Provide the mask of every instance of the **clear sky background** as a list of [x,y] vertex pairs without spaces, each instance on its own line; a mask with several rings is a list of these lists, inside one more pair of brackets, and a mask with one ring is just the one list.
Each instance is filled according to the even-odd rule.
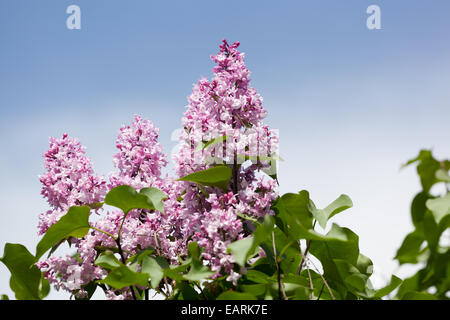
[[[6,242],[23,243],[33,252],[38,239],[36,234],[38,214],[48,208],[41,196],[38,175],[43,172],[42,155],[48,146],[48,136],[60,136],[65,132],[82,140],[98,173],[107,174],[111,171],[116,138],[121,125],[131,122],[135,113],[150,119],[160,128],[161,142],[168,153],[175,145],[170,134],[177,128],[193,84],[202,76],[210,77],[213,64],[209,56],[216,53],[222,38],[240,42],[252,75],[252,84],[264,98],[264,106],[269,112],[267,123],[280,130],[280,153],[284,160],[280,167],[279,176],[282,193],[307,189],[318,206],[323,207],[344,192],[352,198],[354,207],[336,217],[335,222],[352,229],[360,235],[360,250],[374,261],[375,269],[374,285],[381,286],[393,271],[400,275],[406,275],[392,259],[403,238],[413,228],[409,216],[409,204],[420,187],[414,168],[399,171],[401,164],[416,155],[421,148],[432,148],[437,157],[450,157],[450,2],[446,0],[385,1],[377,0],[240,1],[230,0],[223,2],[210,1],[2,0],[0,4],[0,204],[0,255]],[[371,3],[381,6],[381,30],[368,30],[366,9]],[[66,8],[73,3],[81,7],[81,30],[68,30]],[[8,269],[0,265],[0,293],[10,294]],[[64,298],[68,295],[52,290],[50,298]]]

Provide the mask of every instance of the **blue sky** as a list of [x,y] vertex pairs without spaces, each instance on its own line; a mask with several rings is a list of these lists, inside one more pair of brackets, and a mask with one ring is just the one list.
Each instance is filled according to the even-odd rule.
[[[280,130],[280,152],[285,161],[280,165],[281,192],[307,189],[318,206],[323,206],[344,192],[353,199],[354,208],[336,218],[337,222],[353,229],[360,235],[361,251],[373,259],[379,285],[397,267],[392,259],[403,238],[412,228],[409,217],[409,203],[420,187],[413,169],[399,171],[400,164],[412,157],[422,148],[432,148],[439,157],[450,157],[450,58],[450,2],[443,0],[389,1],[340,0],[314,1],[174,1],[2,0],[0,4],[0,127],[2,156],[0,160],[0,199],[3,209],[0,218],[0,248],[7,242],[20,242],[33,249],[38,240],[36,235],[37,215],[48,207],[40,195],[38,175],[42,173],[42,153],[47,149],[49,136],[59,136],[65,132],[82,140],[99,173],[106,174],[112,169],[111,156],[115,153],[114,143],[120,126],[131,121],[135,113],[152,120],[160,129],[162,144],[168,153],[176,144],[170,140],[171,133],[180,126],[180,119],[193,84],[202,76],[210,76],[213,64],[209,56],[216,53],[222,38],[240,42],[252,75],[252,82],[264,99],[264,106],[269,112],[267,123]],[[366,29],[366,8],[372,4],[380,5],[382,30]],[[81,30],[68,30],[66,8],[73,3],[81,7]],[[10,294],[7,269],[0,265],[0,293]],[[52,292],[51,298],[64,298],[64,294]]]

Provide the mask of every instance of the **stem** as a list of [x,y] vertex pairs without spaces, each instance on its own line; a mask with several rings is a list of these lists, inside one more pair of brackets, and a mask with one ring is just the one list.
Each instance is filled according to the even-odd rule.
[[90,228],[99,232],[103,233],[107,235],[116,241],[116,237],[115,237],[111,234],[107,232],[97,228],[93,226],[90,226]]
[[117,243],[118,248],[122,263],[125,264],[126,262],[126,261],[123,250],[122,249],[120,241],[120,240],[119,236],[116,240],[116,245]]
[[199,284],[196,282],[194,282],[197,287],[198,287],[201,292],[201,293],[205,300],[209,300],[208,299],[200,285],[201,284]]
[[306,269],[308,273],[310,287],[311,291],[312,291],[310,297],[310,299],[311,301],[314,293],[314,287],[313,285],[311,276],[309,268]]
[[312,260],[309,260],[312,264],[321,278],[324,283],[324,284],[327,288],[332,299],[333,300],[335,300],[335,298],[333,294],[331,289],[326,280],[320,272],[320,271],[315,265]]
[[330,287],[329,286],[326,280],[320,272],[319,274],[321,277],[323,281],[329,292],[332,299],[333,300],[335,300],[335,298]]
[[317,299],[318,300],[320,300],[320,298],[322,294],[323,290],[325,286],[325,283],[323,283],[323,284],[320,291],[318,296]]
[[166,295],[168,294],[162,290],[158,290],[159,293],[163,294],[166,298],[166,299],[170,299],[170,296]]
[[[170,287],[170,286],[168,283],[167,277],[164,277],[163,279],[167,293],[168,294],[163,294],[168,298],[170,298],[173,292],[171,292]],[[155,245],[157,253],[161,256],[162,254],[161,255],[160,245],[158,237],[156,233],[154,233]],[[162,293],[162,290],[161,291]]]
[[167,292],[168,297],[170,297],[172,295],[169,284],[168,285],[167,277],[165,277],[163,278]]
[[118,234],[117,239],[119,239],[121,234],[121,231],[123,227],[125,221],[128,214],[128,212],[124,214],[124,218],[122,220],[120,227],[118,231]]
[[[309,240],[307,241],[307,245],[305,251],[305,252],[302,256],[299,267],[297,271],[297,275],[300,275],[301,271],[302,271],[303,267],[305,261],[310,248],[311,242],[311,240]],[[313,231],[316,223],[316,220],[314,220],[313,225]]]
[[[122,249],[120,241],[120,236],[118,236],[116,240],[116,243],[118,247],[120,258],[121,256],[121,260],[124,265],[126,264],[126,261],[123,250]],[[130,286],[130,289],[134,300],[138,300],[137,299],[134,289],[134,286]]]
[[233,169],[233,193],[236,194],[238,193],[238,174],[237,157],[237,153],[235,150],[234,154]]
[[303,268],[304,263],[306,259],[307,254],[308,254],[311,243],[311,240],[309,240],[307,241],[307,245],[305,251],[305,252],[302,256],[299,267],[297,271],[297,275],[301,275],[300,274]]
[[281,276],[280,264],[279,257],[276,252],[276,249],[274,232],[272,232],[272,235],[274,255],[276,262],[277,273],[278,287],[278,294],[279,300],[282,300],[282,296],[284,300],[288,300],[282,283]]

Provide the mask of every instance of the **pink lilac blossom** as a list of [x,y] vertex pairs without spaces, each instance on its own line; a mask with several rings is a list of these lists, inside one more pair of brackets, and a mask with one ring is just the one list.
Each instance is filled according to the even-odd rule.
[[[180,134],[180,146],[178,154],[173,155],[177,175],[181,176],[210,167],[212,157],[216,164],[231,164],[235,178],[230,183],[228,192],[224,193],[216,188],[207,188],[210,194],[208,199],[194,184],[187,183],[183,202],[186,209],[184,219],[186,235],[192,234],[194,238],[204,250],[203,259],[216,273],[215,277],[226,274],[229,281],[235,283],[240,276],[234,271],[235,265],[232,255],[227,252],[227,245],[231,242],[247,236],[238,214],[242,213],[259,218],[267,214],[274,214],[270,209],[271,202],[278,196],[276,182],[262,173],[269,167],[268,162],[255,157],[263,155],[267,158],[277,151],[278,138],[275,132],[262,123],[267,114],[262,105],[262,98],[250,84],[250,71],[245,67],[244,54],[237,50],[239,42],[230,45],[224,39],[219,53],[211,58],[217,65],[213,68],[214,78],[210,81],[202,77],[194,86],[192,94],[188,98],[189,105],[182,121],[184,130]],[[211,147],[212,152],[198,152],[198,144],[221,136],[224,137],[224,152],[221,144]],[[253,158],[258,160],[249,165],[244,165],[244,160]]]
[[85,149],[77,139],[73,139],[64,134],[61,139],[50,138],[50,146],[48,150],[44,155],[44,166],[47,171],[44,175],[40,176],[40,180],[42,184],[42,189],[41,193],[47,200],[52,209],[45,213],[41,213],[39,217],[38,231],[39,235],[44,234],[49,227],[59,220],[60,217],[65,214],[70,207],[76,205],[83,205],[92,203],[101,202],[107,190],[106,186],[106,182],[103,177],[99,177],[94,174],[91,162],[85,155]]
[[158,142],[158,130],[151,121],[136,116],[131,126],[122,126],[116,145],[120,152],[114,156],[114,164],[118,171],[110,176],[110,188],[120,185],[129,185],[138,190],[145,187],[157,187],[166,193],[165,208],[166,213],[164,215],[157,211],[139,210],[133,210],[126,218],[121,235],[122,247],[130,253],[136,253],[139,247],[144,248],[151,246],[156,248],[170,260],[177,261],[177,256],[184,251],[186,245],[181,236],[183,232],[180,228],[180,214],[181,204],[176,200],[182,191],[183,184],[168,177],[161,177],[162,168],[166,166],[167,162],[161,146]]
[[[117,142],[117,147],[120,151],[114,157],[114,163],[118,171],[110,175],[109,189],[122,184],[128,184],[139,190],[144,187],[156,187],[166,192],[169,198],[165,201],[169,204],[166,216],[157,211],[151,212],[147,210],[134,210],[129,213],[123,225],[120,239],[125,259],[138,252],[142,248],[150,246],[156,247],[161,253],[173,261],[186,249],[186,242],[181,240],[182,231],[175,222],[181,222],[178,212],[181,206],[176,199],[182,191],[182,183],[169,178],[161,179],[161,168],[167,164],[161,147],[157,141],[158,135],[157,130],[151,122],[136,116],[132,125],[122,127]],[[116,242],[106,234],[92,229],[85,237],[75,243],[77,251],[76,256],[52,257],[37,264],[45,273],[50,282],[55,288],[75,292],[78,297],[83,297],[86,293],[82,287],[95,279],[102,279],[107,273],[103,268],[93,265],[98,254],[97,247],[116,247]],[[123,212],[116,210],[104,212],[96,221],[91,223],[96,228],[117,236],[123,217]],[[128,299],[132,297],[126,289],[119,291],[108,291],[105,296],[109,299]],[[52,172],[58,170],[54,162],[46,162],[46,167]],[[76,150],[85,150],[80,144],[76,142]],[[51,182],[56,180],[50,180],[47,186],[52,191]],[[67,201],[71,205],[84,203]],[[61,216],[65,213],[63,205],[61,209]],[[76,169],[69,167],[68,171]],[[174,236],[178,239],[170,240]],[[101,202],[100,198],[95,202]]]
[[137,189],[153,185],[155,181],[160,179],[161,171],[162,167],[167,165],[166,157],[162,151],[161,145],[157,143],[158,137],[158,130],[151,121],[146,120],[139,116],[135,116],[134,121],[131,126],[124,126],[120,129],[120,133],[115,146],[121,151],[113,157],[114,166],[120,171],[110,177],[110,188],[120,185],[129,185]]
[[[162,177],[161,172],[167,161],[158,140],[158,131],[150,121],[136,115],[131,125],[122,127],[116,143],[119,152],[114,156],[113,161],[116,171],[110,175],[108,185],[104,179],[94,175],[90,162],[85,156],[85,151],[78,141],[64,135],[62,139],[51,139],[50,149],[45,155],[45,166],[48,172],[40,178],[43,185],[42,194],[47,198],[51,208],[49,212],[40,216],[39,231],[41,235],[66,212],[70,206],[102,201],[107,191],[119,185],[129,185],[138,190],[145,187],[157,187],[168,195],[164,202],[165,213],[146,210],[133,210],[127,216],[123,224],[120,239],[125,259],[150,245],[174,264],[178,263],[178,257],[185,257],[189,241],[197,241],[203,250],[203,262],[216,272],[213,278],[225,275],[227,280],[236,284],[244,270],[239,270],[231,254],[227,252],[228,244],[249,235],[239,214],[244,214],[258,218],[274,213],[270,210],[271,203],[277,196],[277,182],[263,173],[270,165],[263,158],[249,163],[232,163],[237,159],[251,159],[259,155],[268,156],[277,151],[278,138],[276,133],[261,122],[267,113],[262,107],[262,98],[250,84],[250,72],[244,64],[244,54],[237,50],[239,43],[230,45],[224,40],[219,53],[211,58],[218,64],[214,69],[214,78],[210,81],[203,78],[194,86],[183,122],[184,130],[180,137],[180,150],[174,157],[176,178]],[[80,297],[87,296],[83,286],[96,279],[102,279],[108,273],[103,268],[93,265],[98,253],[98,247],[117,247],[116,242],[106,234],[92,229],[83,239],[75,242],[76,255],[60,257],[53,256],[37,264],[55,288],[70,291]],[[209,198],[196,186],[187,182],[175,181],[178,177],[210,167],[211,155],[222,164],[226,162],[233,168],[233,177],[226,192],[217,188],[205,187]],[[92,225],[96,228],[117,236],[123,217],[121,210],[104,211]],[[219,136],[226,136],[224,153],[220,144],[201,152],[194,152],[198,143]],[[132,299],[129,289],[105,291],[107,299]]]

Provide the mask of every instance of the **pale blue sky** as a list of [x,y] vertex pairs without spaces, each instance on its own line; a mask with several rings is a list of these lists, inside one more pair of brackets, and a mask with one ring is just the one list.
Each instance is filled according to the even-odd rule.
[[[308,189],[318,206],[324,206],[342,193],[349,194],[356,206],[338,218],[337,222],[352,228],[360,235],[361,251],[373,259],[379,285],[396,267],[392,259],[403,238],[412,228],[409,217],[409,203],[420,187],[413,168],[399,172],[400,164],[417,153],[421,147],[433,148],[439,157],[450,157],[450,41],[450,2],[445,0],[387,1],[344,0],[272,1],[206,1],[2,0],[0,4],[0,127],[2,156],[0,162],[2,213],[0,217],[0,249],[7,242],[22,242],[33,251],[38,239],[36,235],[37,215],[48,207],[40,195],[40,186],[37,176],[42,173],[42,154],[48,146],[48,136],[60,136],[64,131],[83,140],[99,174],[106,174],[112,169],[111,156],[115,153],[114,144],[120,125],[131,121],[135,113],[150,119],[159,127],[164,148],[169,152],[175,144],[170,139],[171,132],[179,127],[182,113],[193,84],[202,76],[210,76],[213,65],[208,56],[216,53],[222,38],[240,42],[252,74],[253,84],[264,98],[264,106],[269,112],[267,123],[280,130],[282,164],[280,168],[281,192]],[[371,3],[381,6],[382,30],[369,31],[366,27],[366,9]],[[82,14],[82,30],[66,29],[66,8],[72,4],[80,5]],[[0,293],[10,293],[8,282],[9,275],[2,264],[0,268]],[[53,292],[51,297],[61,299],[64,295]]]

